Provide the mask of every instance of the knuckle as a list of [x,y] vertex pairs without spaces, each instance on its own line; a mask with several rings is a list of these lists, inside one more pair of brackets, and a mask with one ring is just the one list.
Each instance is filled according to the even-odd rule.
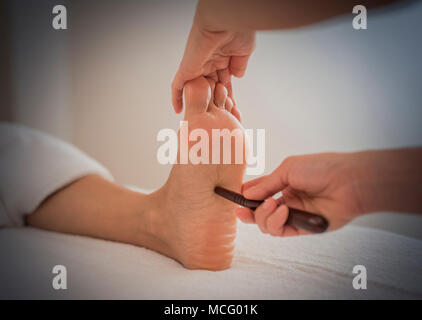
[[271,235],[276,235],[274,234],[278,231],[277,230],[274,226],[275,225],[267,224],[267,229]]
[[271,235],[274,236],[278,236],[279,234],[278,230],[277,230],[271,229],[273,230],[269,230]]
[[289,156],[284,159],[284,160],[281,164],[279,168],[284,167],[286,167],[290,165],[294,162],[297,157],[298,156]]

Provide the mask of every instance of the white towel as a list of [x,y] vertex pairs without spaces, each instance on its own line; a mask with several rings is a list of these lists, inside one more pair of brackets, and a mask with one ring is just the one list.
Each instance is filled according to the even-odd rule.
[[[392,299],[411,298],[422,299],[422,241],[374,229],[349,226],[335,232],[319,235],[290,238],[275,238],[261,234],[256,226],[239,224],[239,232],[234,260],[231,269],[217,272],[198,270],[187,270],[173,260],[147,249],[113,242],[43,231],[31,228],[0,230],[0,298],[44,298],[67,299],[71,298],[112,299],[305,299],[336,299],[355,298],[359,299],[380,298]],[[67,269],[67,290],[54,290],[52,286],[52,268],[56,265],[64,265]],[[367,290],[355,290],[352,285],[353,276],[352,271],[355,265],[364,265],[367,270]]]

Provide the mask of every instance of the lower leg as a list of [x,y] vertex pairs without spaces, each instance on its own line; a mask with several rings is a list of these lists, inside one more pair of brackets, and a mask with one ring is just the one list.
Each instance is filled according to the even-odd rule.
[[160,205],[162,201],[156,193],[148,195],[138,193],[122,187],[99,176],[89,175],[78,180],[53,194],[40,205],[32,214],[27,217],[27,223],[32,226],[54,231],[88,236],[143,246],[171,257],[175,258],[169,242],[164,236],[168,233],[165,229],[166,223],[159,220],[164,217],[161,213]]

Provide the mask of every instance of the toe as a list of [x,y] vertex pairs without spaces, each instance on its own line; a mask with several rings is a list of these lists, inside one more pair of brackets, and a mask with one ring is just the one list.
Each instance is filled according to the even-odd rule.
[[229,97],[228,96],[225,104],[225,107],[228,112],[231,112],[234,105],[232,99]]
[[211,92],[211,96],[208,103],[208,108],[212,107],[210,106],[215,106],[214,98],[216,86],[217,83],[215,79],[207,76],[206,79],[207,80],[210,87]]
[[231,112],[233,115],[234,116],[237,118],[240,123],[242,122],[242,118],[240,110],[236,107],[238,106],[234,106],[231,110]]
[[217,107],[221,108],[225,108],[226,101],[228,94],[228,92],[224,85],[221,83],[217,83],[215,90],[214,98],[214,102]]
[[200,113],[205,112],[211,100],[211,91],[210,82],[205,78],[201,76],[197,78],[186,83],[184,89],[184,96],[186,109],[185,118],[187,118],[193,115]]

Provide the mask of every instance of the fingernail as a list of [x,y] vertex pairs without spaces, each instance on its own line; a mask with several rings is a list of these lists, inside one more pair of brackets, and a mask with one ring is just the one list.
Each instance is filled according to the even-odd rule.
[[256,188],[254,187],[252,187],[244,191],[244,195],[247,199],[248,198],[252,195],[253,195]]
[[266,212],[267,211],[270,209],[271,205],[270,200],[268,199],[266,199],[263,204],[263,208]]

